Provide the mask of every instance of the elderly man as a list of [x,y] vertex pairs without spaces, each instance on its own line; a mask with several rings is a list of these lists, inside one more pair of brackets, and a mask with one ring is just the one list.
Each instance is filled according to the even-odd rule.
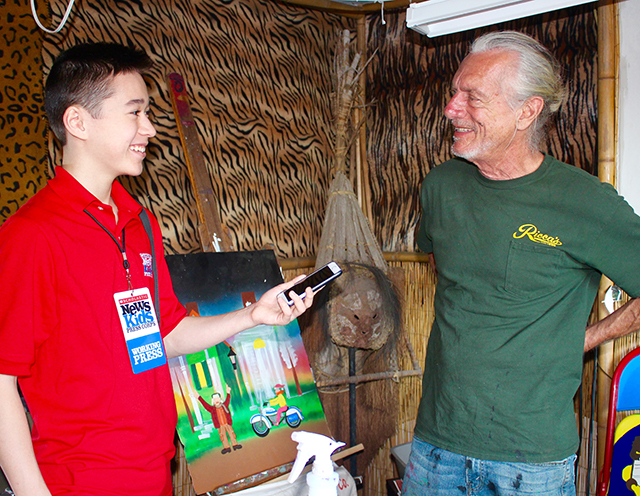
[[613,188],[578,168],[560,162],[540,150],[548,118],[560,107],[565,94],[558,63],[541,44],[518,32],[496,32],[478,38],[453,79],[453,94],[444,112],[455,128],[452,150],[457,157],[431,170],[423,182],[421,196],[423,212],[418,239],[420,250],[433,254],[438,273],[434,322],[427,352],[422,395],[410,460],[404,482],[403,495],[526,494],[545,496],[575,494],[574,460],[579,443],[572,398],[580,384],[583,352],[604,341],[640,328],[638,300],[634,300],[598,324],[586,327],[602,273],[607,275],[631,296],[640,296],[640,219]]

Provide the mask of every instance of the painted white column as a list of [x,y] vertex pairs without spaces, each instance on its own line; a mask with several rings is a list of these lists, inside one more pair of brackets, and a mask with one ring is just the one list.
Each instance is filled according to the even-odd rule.
[[619,123],[617,189],[633,207],[636,213],[640,214],[640,31],[637,27],[640,23],[640,0],[621,0],[618,5],[619,11],[620,51],[619,104]]

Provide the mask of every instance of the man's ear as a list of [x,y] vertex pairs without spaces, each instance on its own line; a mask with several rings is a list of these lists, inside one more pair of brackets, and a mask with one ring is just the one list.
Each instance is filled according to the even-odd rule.
[[85,140],[87,136],[87,125],[86,121],[90,116],[84,108],[77,106],[69,106],[63,114],[63,123],[67,133],[76,138],[81,140]]
[[544,107],[544,101],[542,97],[534,96],[524,102],[519,111],[520,114],[517,121],[517,128],[520,130],[524,130],[530,127],[537,119]]

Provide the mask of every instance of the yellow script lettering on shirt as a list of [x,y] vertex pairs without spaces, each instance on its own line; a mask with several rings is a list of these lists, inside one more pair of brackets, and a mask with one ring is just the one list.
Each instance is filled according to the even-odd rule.
[[553,237],[542,233],[537,229],[535,225],[531,224],[524,224],[518,228],[518,231],[513,234],[514,239],[519,239],[524,237],[528,237],[531,241],[551,246],[557,246],[562,245],[562,243],[557,236]]

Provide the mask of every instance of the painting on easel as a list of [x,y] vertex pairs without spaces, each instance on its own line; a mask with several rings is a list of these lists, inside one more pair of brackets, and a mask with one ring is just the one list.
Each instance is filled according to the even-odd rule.
[[[291,433],[296,429],[330,435],[296,320],[286,326],[260,326],[244,331],[225,341],[204,351],[172,359],[169,363],[178,414],[178,433],[185,450],[185,455],[195,491],[199,494],[206,492],[223,493],[227,487],[245,487],[256,481],[278,475],[281,467],[293,461],[297,453],[296,443],[291,440]],[[244,252],[202,253],[168,256],[167,261],[176,294],[191,315],[216,315],[236,310],[256,302],[265,291],[284,281],[273,251]]]

